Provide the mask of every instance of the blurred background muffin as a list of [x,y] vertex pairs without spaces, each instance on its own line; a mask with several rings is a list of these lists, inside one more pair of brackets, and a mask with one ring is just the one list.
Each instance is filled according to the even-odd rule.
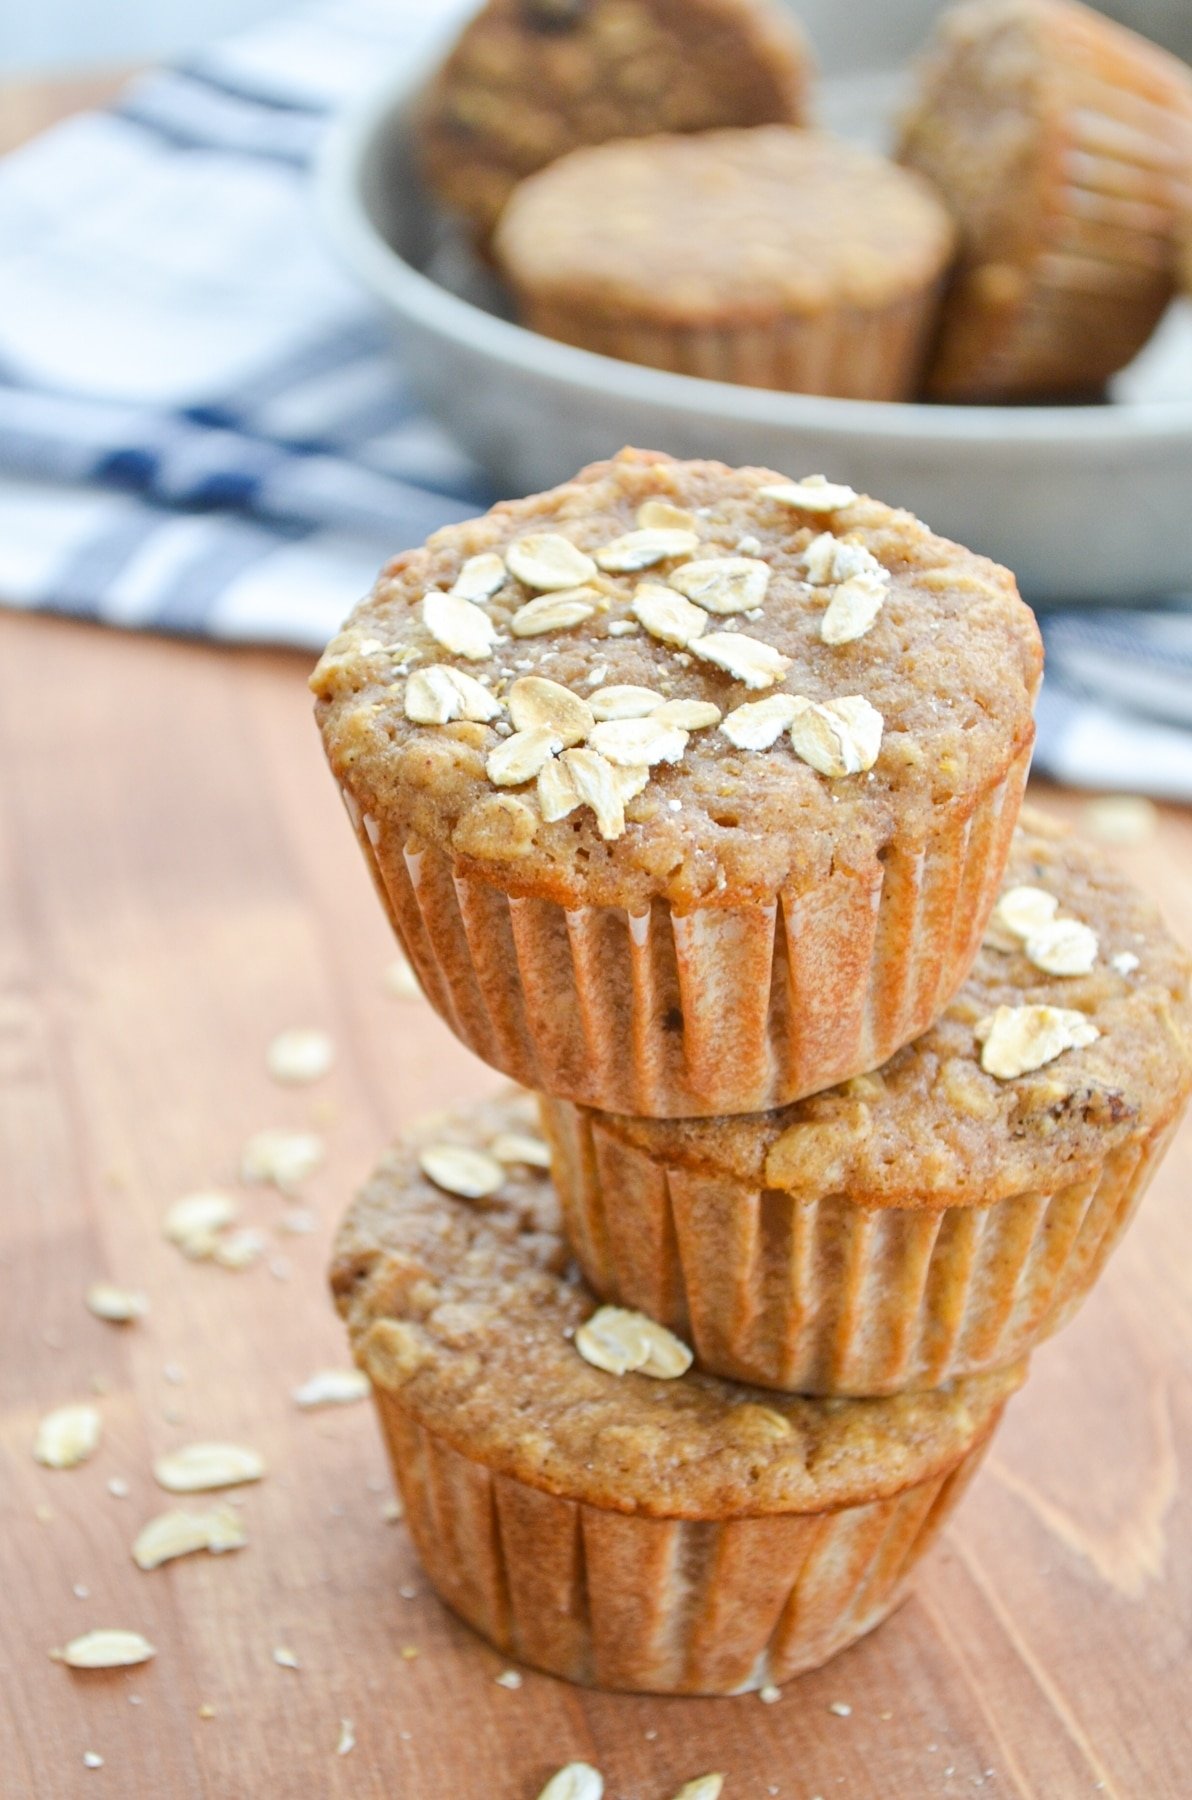
[[926,182],[874,155],[819,132],[773,127],[634,140],[575,152],[516,188],[493,241],[497,261],[513,290],[523,322],[548,336],[634,362],[746,385],[859,398],[903,399],[914,396],[955,236],[947,213]]
[[944,306],[939,343],[927,386],[933,397],[950,400],[1008,400],[1096,389],[1141,349],[1170,301],[1175,283],[1175,230],[1192,160],[1192,74],[1183,62],[1074,0],[971,0],[943,16],[919,72],[917,91],[904,121],[899,156],[934,182],[959,222],[962,246],[958,275]]
[[489,0],[461,35],[426,93],[419,128],[421,162],[428,185],[442,203],[468,221],[480,241],[486,239],[516,182],[575,148],[616,138],[805,119],[811,68],[808,51],[794,16],[770,0]]

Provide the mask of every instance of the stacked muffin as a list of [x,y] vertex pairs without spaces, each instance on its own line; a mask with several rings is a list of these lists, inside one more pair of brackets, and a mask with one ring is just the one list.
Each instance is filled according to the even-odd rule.
[[467,1045],[540,1096],[549,1151],[524,1093],[442,1117],[385,1159],[341,1228],[332,1285],[378,1403],[418,1551],[443,1598],[504,1651],[577,1681],[656,1692],[741,1692],[813,1667],[881,1620],[971,1474],[1035,1343],[1073,1311],[1125,1226],[1192,1081],[1187,963],[1143,901],[1043,821],[1017,823],[1042,657],[1036,628],[1009,575],[899,512],[826,481],[627,451],[548,494],[500,506],[392,562],[311,677],[328,754],[385,907],[430,1000]]

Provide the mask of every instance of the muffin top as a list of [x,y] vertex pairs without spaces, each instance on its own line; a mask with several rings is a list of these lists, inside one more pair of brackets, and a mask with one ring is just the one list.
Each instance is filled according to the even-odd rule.
[[771,0],[489,0],[463,31],[421,102],[417,136],[423,169],[434,191],[484,238],[518,180],[578,146],[662,131],[690,131],[803,119],[811,70],[808,50],[792,16]]
[[508,891],[573,905],[738,904],[808,891],[840,864],[867,874],[892,840],[912,847],[966,818],[1028,748],[1042,655],[1037,627],[1007,571],[941,538],[911,516],[814,477],[797,484],[773,472],[627,450],[546,494],[503,504],[392,560],[310,677],[329,761],[350,802],[387,853],[437,846],[462,869]]
[[645,138],[576,151],[518,186],[493,239],[495,257],[511,282],[540,300],[583,306],[588,312],[697,326],[768,320],[776,313],[828,311],[842,306],[881,307],[936,280],[949,262],[955,235],[946,209],[926,182],[891,162],[824,134],[775,125],[759,129]]
[[[613,1510],[665,1517],[717,1517],[812,1512],[888,1497],[953,1465],[994,1422],[999,1405],[1025,1377],[1025,1365],[920,1394],[875,1400],[808,1400],[725,1382],[689,1368],[669,1380],[593,1366],[577,1348],[576,1334],[597,1308],[567,1259],[555,1194],[545,1171],[518,1157],[540,1158],[546,1148],[527,1134],[528,1100],[518,1096],[434,1119],[389,1153],[349,1211],[337,1239],[330,1281],[360,1364],[380,1388],[398,1393],[403,1410],[472,1459],[545,1491]],[[663,1332],[659,1352],[679,1346]]]
[[[979,1204],[1086,1178],[1111,1154],[1165,1127],[1192,1088],[1192,961],[1165,929],[1157,912],[1116,870],[1099,862],[1047,817],[1027,808],[1015,838],[1001,898],[969,979],[938,1022],[879,1069],[777,1111],[756,1117],[664,1122],[602,1114],[601,1127],[670,1166],[690,1168],[811,1198],[838,1191],[862,1206],[901,1207]],[[1039,1007],[1067,1015],[1058,1022]]]

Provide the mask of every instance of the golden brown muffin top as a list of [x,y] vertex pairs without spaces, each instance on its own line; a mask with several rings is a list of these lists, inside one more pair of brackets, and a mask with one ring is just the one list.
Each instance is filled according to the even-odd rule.
[[540,301],[555,302],[607,317],[631,316],[673,326],[741,325],[783,314],[884,306],[937,280],[950,260],[955,233],[947,211],[928,183],[883,158],[821,133],[774,127],[638,139],[574,152],[518,186],[502,217],[494,241],[495,258],[514,286]]
[[[936,831],[965,818],[1028,746],[1042,655],[1037,627],[1007,571],[941,538],[908,514],[828,484],[794,487],[775,472],[626,451],[546,494],[501,504],[482,518],[447,528],[389,564],[311,676],[327,755],[343,790],[388,853],[438,846],[465,871],[515,894],[644,910],[656,896],[678,906],[765,901],[817,887],[835,862],[866,873],[891,841],[926,845]],[[474,602],[447,595],[459,580],[496,590]],[[620,573],[609,565],[646,554],[650,566]],[[624,689],[632,705],[652,716],[624,717]],[[558,730],[525,724],[539,716],[555,718]]]
[[427,180],[443,202],[466,218],[481,237],[488,233],[518,180],[580,145],[654,133],[803,120],[812,65],[803,37],[790,13],[768,0],[491,0],[465,27],[419,106],[418,145]]
[[358,1360],[377,1385],[397,1395],[404,1411],[470,1458],[542,1490],[611,1510],[665,1517],[717,1518],[828,1510],[890,1496],[955,1464],[994,1423],[999,1405],[1025,1378],[1025,1366],[959,1381],[929,1393],[874,1400],[804,1400],[717,1379],[690,1368],[676,1380],[607,1372],[584,1361],[573,1339],[596,1305],[569,1263],[554,1192],[545,1171],[513,1162],[497,1166],[498,1188],[481,1199],[466,1199],[437,1187],[420,1168],[420,1157],[445,1145],[514,1155],[504,1138],[527,1131],[528,1101],[523,1097],[489,1103],[433,1120],[388,1154],[349,1211],[337,1238],[330,1280]]
[[[1000,902],[970,977],[936,1025],[879,1069],[777,1111],[756,1117],[656,1122],[602,1114],[601,1126],[669,1166],[691,1168],[813,1199],[839,1191],[858,1204],[885,1207],[979,1205],[1085,1178],[1112,1152],[1161,1130],[1177,1114],[1192,1087],[1192,961],[1165,929],[1157,911],[1113,868],[1102,863],[1045,816],[1027,808],[1015,840],[1003,888],[1010,917],[1038,915],[1040,903],[1014,911],[1022,887],[1040,890],[1057,903],[1049,931],[1024,939],[1005,927]],[[980,1027],[1002,1008],[1049,1007],[1071,1012],[1094,1025],[1100,1035],[1015,1078],[985,1072]],[[1032,960],[1087,962],[1094,949],[1088,973],[1051,974]],[[1063,928],[1071,922],[1091,929],[1097,943]]]

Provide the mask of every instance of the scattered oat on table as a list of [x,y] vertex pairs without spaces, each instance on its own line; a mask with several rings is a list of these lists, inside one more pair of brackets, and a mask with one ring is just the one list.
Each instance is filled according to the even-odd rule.
[[63,1406],[44,1416],[39,1423],[33,1449],[34,1458],[45,1466],[57,1469],[71,1468],[88,1459],[98,1447],[102,1431],[100,1414],[95,1407],[83,1403]]
[[86,1670],[131,1666],[145,1662],[156,1654],[156,1648],[143,1636],[135,1631],[113,1628],[99,1628],[75,1638],[62,1649],[49,1652],[52,1658],[72,1668]]
[[280,1667],[293,1670],[300,1670],[301,1664],[296,1654],[290,1647],[280,1646],[273,1649],[272,1654],[273,1661]]
[[293,1195],[301,1182],[322,1163],[325,1152],[323,1140],[315,1134],[268,1127],[252,1135],[243,1148],[240,1168],[241,1178],[248,1183],[271,1184],[284,1194]]
[[368,1397],[372,1387],[366,1375],[358,1369],[328,1369],[317,1372],[292,1392],[292,1398],[301,1409],[310,1409],[330,1405],[351,1403]]
[[96,1282],[88,1288],[85,1295],[85,1304],[96,1317],[109,1322],[123,1324],[132,1322],[145,1316],[148,1310],[148,1298],[143,1292],[125,1289],[107,1282]]
[[266,1070],[274,1080],[286,1085],[301,1085],[317,1081],[327,1074],[334,1062],[334,1045],[328,1033],[314,1028],[293,1028],[281,1032],[272,1039],[266,1051]]
[[336,1754],[342,1756],[351,1752],[356,1746],[353,1720],[344,1717],[340,1722],[339,1736],[336,1747]]
[[264,1461],[255,1451],[236,1445],[214,1442],[197,1442],[165,1454],[157,1459],[153,1466],[154,1477],[161,1486],[172,1492],[194,1492],[236,1485],[261,1479],[267,1470]]
[[397,999],[406,1000],[413,1000],[421,998],[421,989],[411,966],[403,955],[392,959],[385,972],[384,984],[388,993]]
[[220,1190],[203,1190],[182,1197],[170,1206],[162,1221],[162,1234],[192,1260],[202,1260],[213,1256],[221,1232],[239,1217],[239,1203],[234,1197]]
[[152,1570],[171,1560],[200,1551],[218,1554],[244,1547],[248,1541],[242,1522],[234,1509],[225,1505],[204,1513],[195,1513],[177,1509],[164,1512],[148,1522],[139,1532],[132,1549],[133,1559],[142,1570]]
[[91,1770],[101,1769],[104,1765],[104,1758],[96,1752],[88,1751],[83,1754],[83,1762],[85,1767]]

